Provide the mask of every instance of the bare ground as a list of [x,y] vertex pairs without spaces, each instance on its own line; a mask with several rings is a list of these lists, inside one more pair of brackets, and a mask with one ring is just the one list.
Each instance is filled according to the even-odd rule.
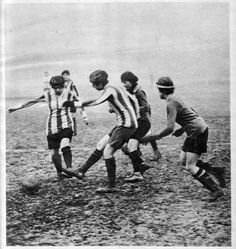
[[[228,186],[224,189],[225,195],[215,202],[208,202],[208,196],[209,192],[196,181],[191,176],[178,162],[179,152],[184,138],[165,138],[159,142],[159,147],[163,156],[159,163],[149,162],[155,167],[145,173],[145,182],[130,184],[124,183],[125,176],[133,171],[129,159],[119,151],[116,154],[117,163],[118,193],[98,195],[94,192],[98,186],[102,185],[106,178],[106,172],[103,160],[96,164],[88,173],[86,178],[82,181],[75,179],[64,179],[64,188],[60,188],[56,180],[56,172],[50,161],[44,130],[47,108],[41,108],[35,109],[31,108],[14,113],[7,116],[6,174],[7,178],[6,195],[6,218],[7,230],[6,238],[8,246],[231,246],[231,213],[230,148],[230,122],[229,115],[204,116],[210,128],[209,149],[209,154],[204,155],[204,159],[212,158],[211,162],[216,166],[225,166],[227,170],[226,181]],[[73,138],[73,162],[74,168],[83,163],[95,147],[96,143],[102,135],[112,127],[109,114],[105,115],[100,113],[95,116],[96,110],[88,127],[79,121],[80,132],[78,136]],[[24,175],[32,172],[37,174],[41,181],[41,188],[36,195],[28,195],[21,191],[21,180]],[[152,153],[150,146],[142,146],[143,157],[147,160]]]

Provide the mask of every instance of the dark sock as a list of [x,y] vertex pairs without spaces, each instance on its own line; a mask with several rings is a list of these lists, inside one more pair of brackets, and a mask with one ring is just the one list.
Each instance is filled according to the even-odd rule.
[[197,173],[194,175],[192,176],[196,179],[205,187],[212,192],[218,191],[219,187],[208,174],[208,173],[203,170],[204,169],[199,169]]
[[157,151],[158,149],[158,148],[157,144],[155,140],[151,141],[150,142],[151,146],[153,150],[153,151]]
[[84,173],[90,168],[97,162],[100,160],[103,154],[103,151],[101,151],[97,149],[95,149],[95,150],[87,160],[85,164],[83,166],[83,171]]
[[67,168],[71,168],[72,166],[72,154],[70,146],[65,146],[67,147],[64,147],[60,150],[62,150],[64,160]]
[[212,168],[209,164],[209,163],[201,161],[203,160],[198,160],[196,164],[197,167],[198,165],[198,167],[207,171],[212,170]]
[[142,158],[141,158],[138,150],[136,150],[134,151],[130,153],[129,152],[129,156],[133,165],[134,172],[139,172],[140,170],[140,165],[143,161]]
[[116,163],[114,158],[112,157],[113,158],[105,159],[105,163],[107,170],[108,181],[108,185],[111,187],[115,187],[116,171]]
[[62,165],[61,156],[58,154],[54,154],[56,155],[52,155],[51,159],[52,157],[52,162],[53,162],[56,168],[57,172],[57,173],[61,173]]

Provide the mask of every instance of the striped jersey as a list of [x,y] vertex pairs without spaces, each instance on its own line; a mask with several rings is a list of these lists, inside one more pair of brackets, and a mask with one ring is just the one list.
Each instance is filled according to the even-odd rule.
[[77,99],[78,100],[74,94],[70,91],[67,90],[69,89],[64,89],[61,95],[56,95],[54,89],[50,89],[52,90],[46,91],[44,92],[44,96],[47,102],[48,102],[49,110],[49,115],[47,120],[46,129],[46,134],[48,135],[55,134],[61,132],[63,129],[68,128],[72,128],[73,130],[73,122],[69,108],[62,107],[62,105],[65,101],[69,100],[73,100]]
[[71,79],[69,79],[65,81],[64,87],[70,91],[77,97],[79,97],[79,94],[77,89],[74,83]]
[[139,106],[136,98],[130,94],[121,86],[116,86],[108,84],[104,87],[104,90],[101,96],[93,103],[90,105],[97,105],[107,101],[116,114],[117,118],[117,126],[121,126],[131,128],[136,128],[138,127],[137,118],[139,118]]

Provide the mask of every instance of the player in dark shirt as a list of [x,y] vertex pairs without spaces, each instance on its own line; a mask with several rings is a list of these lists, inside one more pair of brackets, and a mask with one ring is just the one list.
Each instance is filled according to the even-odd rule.
[[[142,88],[138,82],[138,77],[130,71],[125,71],[121,76],[121,81],[128,92],[136,97],[138,101],[139,105],[140,116],[137,121],[138,121],[138,127],[134,135],[130,139],[128,144],[126,153],[130,158],[132,162],[134,171],[133,176],[126,178],[125,182],[131,182],[142,181],[143,179],[142,165],[145,165],[147,169],[149,165],[145,163],[139,155],[139,143],[142,138],[147,134],[151,127],[150,112],[150,106],[147,100],[147,97],[145,92]],[[156,140],[152,143],[156,144]],[[154,149],[158,149],[157,145]]]
[[[220,197],[224,195],[223,190],[220,188],[225,186],[224,180],[222,176],[225,169],[221,167],[216,167],[212,168],[210,165],[199,160],[201,154],[207,152],[208,128],[204,120],[198,114],[195,110],[185,103],[180,99],[174,96],[174,85],[172,81],[169,77],[161,77],[156,84],[159,91],[160,98],[166,100],[167,108],[167,127],[159,133],[153,135],[147,136],[141,141],[145,143],[155,140],[158,140],[162,138],[171,134],[176,137],[180,136],[186,131],[187,137],[182,148],[181,154],[180,156],[182,164],[186,166],[186,168],[193,176],[196,179],[201,183],[209,190],[211,191],[211,200],[215,200]],[[220,181],[221,187],[213,181],[213,180],[210,176],[206,171],[210,171],[213,173],[217,171],[219,173],[215,175],[217,175]],[[175,131],[175,122],[179,124],[181,128]]]

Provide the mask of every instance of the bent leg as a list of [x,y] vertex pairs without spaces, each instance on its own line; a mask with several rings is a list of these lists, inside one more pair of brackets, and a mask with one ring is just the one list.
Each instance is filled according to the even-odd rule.
[[200,156],[194,153],[187,152],[186,155],[186,168],[193,176],[196,180],[197,180],[205,187],[209,190],[210,190],[212,194],[211,198],[212,197],[211,201],[215,200],[220,197],[224,195],[223,191],[221,189],[213,180],[208,174],[206,171],[196,166],[196,164]]
[[63,138],[60,145],[64,160],[66,167],[67,168],[71,168],[72,166],[72,154],[70,144],[70,139],[68,138]]
[[52,149],[50,150],[51,156],[51,158],[54,165],[57,171],[57,173],[61,173],[62,171],[62,166],[61,155],[59,153],[59,149]]
[[186,152],[182,151],[181,150],[180,157],[180,161],[181,165],[186,166]]
[[151,156],[150,161],[158,161],[162,156],[158,148],[157,144],[158,143],[154,140],[150,142],[150,144],[154,153],[154,157],[152,157]]

